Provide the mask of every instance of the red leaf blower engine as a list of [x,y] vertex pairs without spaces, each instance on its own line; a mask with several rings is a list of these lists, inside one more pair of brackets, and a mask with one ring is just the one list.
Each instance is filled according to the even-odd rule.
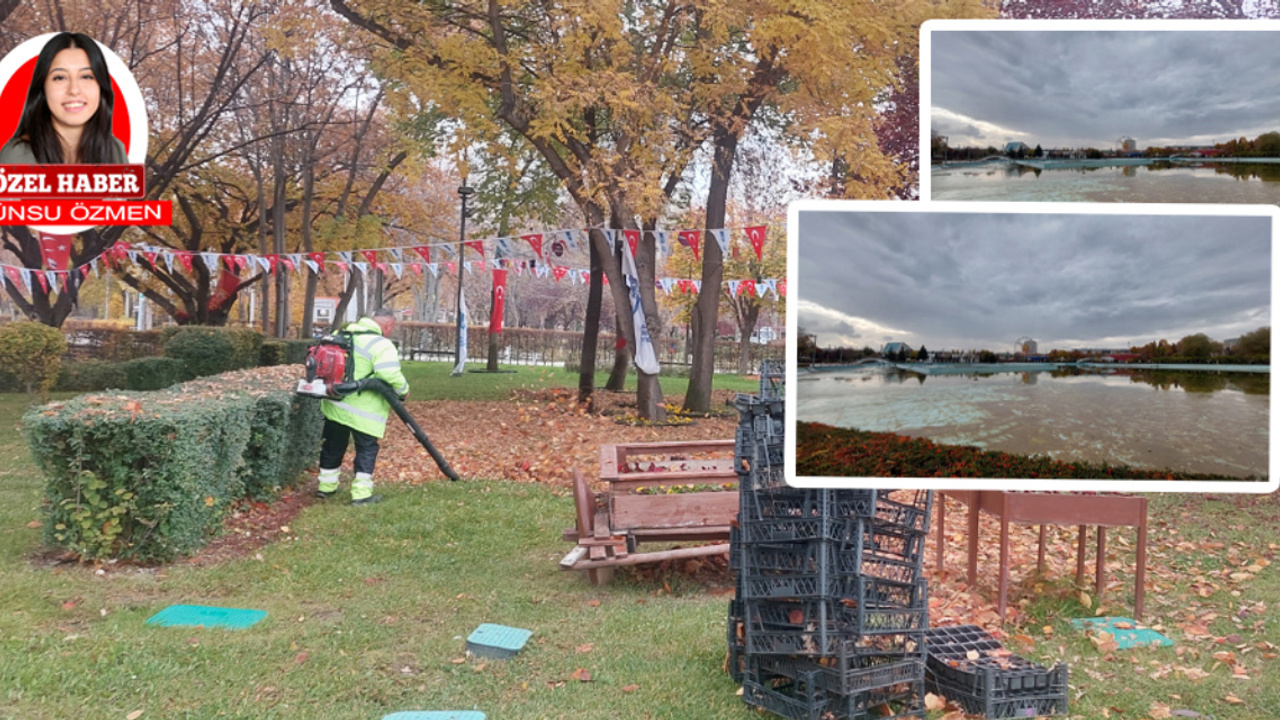
[[320,336],[317,344],[309,348],[305,363],[305,378],[299,381],[296,392],[301,395],[338,400],[350,394],[366,391],[376,392],[382,396],[422,446],[431,456],[442,473],[452,481],[459,480],[458,476],[408,411],[394,389],[381,378],[369,377],[358,380],[353,379],[354,363],[351,355],[354,347],[353,333],[342,333]]

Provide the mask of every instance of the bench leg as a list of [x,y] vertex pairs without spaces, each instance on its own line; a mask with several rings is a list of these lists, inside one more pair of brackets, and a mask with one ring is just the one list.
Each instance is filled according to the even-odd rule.
[[600,586],[608,584],[612,580],[614,572],[614,568],[610,567],[587,569],[588,580],[592,586]]

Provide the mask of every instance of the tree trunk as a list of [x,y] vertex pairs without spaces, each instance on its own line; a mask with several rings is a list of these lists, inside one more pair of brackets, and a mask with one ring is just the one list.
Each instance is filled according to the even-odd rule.
[[[303,248],[306,253],[312,252],[314,248],[311,232],[312,214],[312,203],[314,191],[314,163],[309,150],[303,162],[302,215],[300,225]],[[305,339],[313,337],[313,318],[318,279],[316,273],[308,270],[304,272],[306,278],[303,313],[301,321],[301,337]]]
[[740,310],[739,317],[740,348],[737,366],[738,374],[745,375],[751,373],[753,357],[751,338],[759,316],[760,306],[757,302],[748,302],[745,307]]
[[[626,377],[629,369],[628,352],[632,350],[619,329],[614,350],[614,362],[604,389],[613,392],[623,392],[625,388]],[[623,321],[620,316],[615,315],[615,326],[620,329]]]
[[596,244],[588,239],[590,264],[589,289],[584,321],[584,326],[579,375],[579,390],[578,399],[579,403],[590,403],[594,389],[594,382],[597,348],[599,336],[599,324],[602,311],[603,279],[603,264]]
[[[704,233],[701,287],[691,318],[693,342],[690,376],[683,409],[690,412],[709,413],[714,369],[714,346],[723,273],[723,254],[718,244],[708,233]],[[705,228],[709,230],[724,228],[727,194],[738,138],[736,134],[718,129],[716,134],[712,173],[709,186]]]

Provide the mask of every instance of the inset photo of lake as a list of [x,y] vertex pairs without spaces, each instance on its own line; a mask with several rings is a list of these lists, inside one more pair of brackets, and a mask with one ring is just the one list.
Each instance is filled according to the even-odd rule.
[[921,178],[921,197],[934,200],[987,201],[1280,204],[1280,23],[1270,21],[1232,22],[1135,22],[942,21],[926,23],[922,35],[922,158],[928,159]]
[[797,485],[876,487],[875,478],[911,479],[902,486],[947,489],[1049,489],[1267,492],[1275,489],[1270,427],[1274,247],[1280,209],[1273,206],[992,204],[932,203],[926,207],[860,202],[810,202],[793,205],[788,342],[793,344],[788,413]]

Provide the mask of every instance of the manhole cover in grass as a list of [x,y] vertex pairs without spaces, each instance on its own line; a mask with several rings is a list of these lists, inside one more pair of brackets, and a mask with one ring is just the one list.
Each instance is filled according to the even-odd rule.
[[241,629],[249,627],[266,617],[267,612],[258,610],[187,605],[172,605],[148,619],[145,624],[167,627],[221,627],[233,629]]
[[523,647],[533,631],[487,623],[481,625],[467,638],[466,649],[476,655],[490,658],[505,659],[515,656]]

